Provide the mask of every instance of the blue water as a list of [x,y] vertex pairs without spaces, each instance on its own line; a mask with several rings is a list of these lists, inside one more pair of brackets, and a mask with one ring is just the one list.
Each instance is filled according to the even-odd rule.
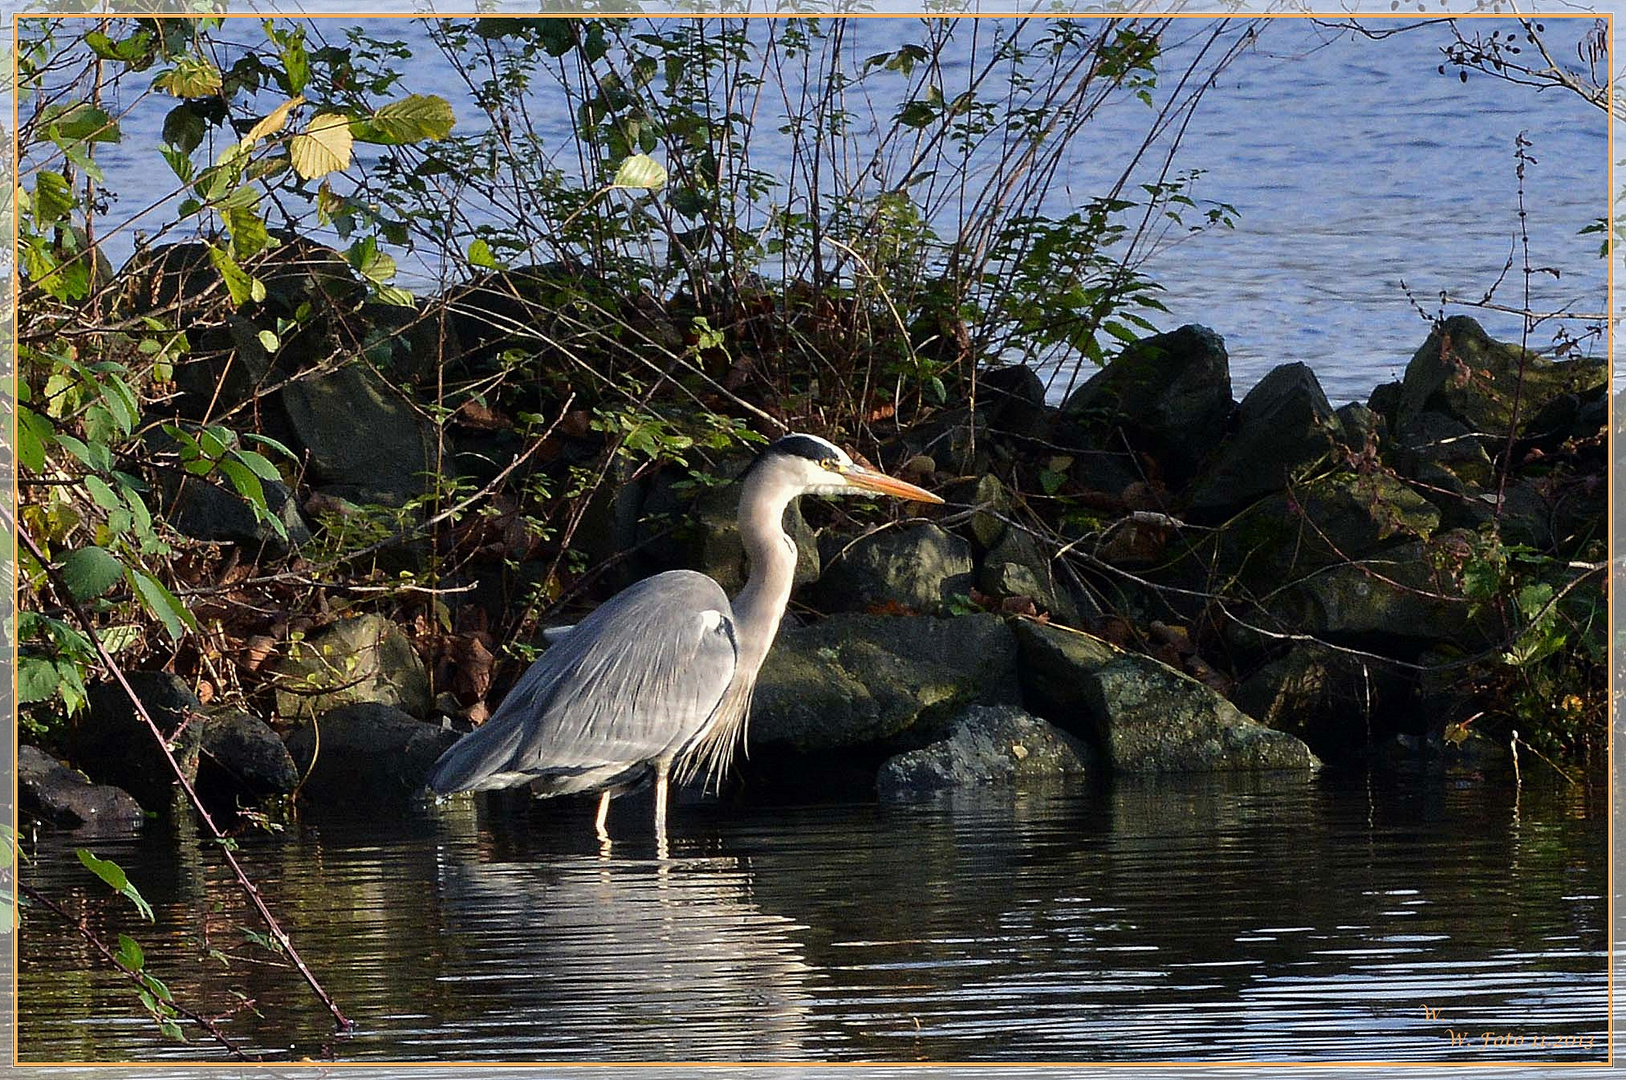
[[[1533,143],[1525,187],[1531,263],[1562,272],[1532,275],[1532,308],[1598,316],[1605,308],[1606,266],[1597,255],[1598,237],[1578,234],[1608,211],[1605,114],[1561,90],[1538,92],[1477,75],[1465,83],[1436,71],[1451,31],[1433,24],[1375,42],[1298,19],[1272,20],[1220,75],[1184,135],[1170,171],[1205,170],[1194,195],[1236,206],[1237,226],[1183,239],[1171,232],[1142,268],[1166,289],[1164,327],[1200,321],[1226,338],[1238,396],[1278,362],[1303,361],[1315,368],[1334,402],[1364,398],[1374,384],[1396,376],[1424,337],[1441,292],[1476,300],[1501,277],[1510,254],[1518,260],[1494,298],[1501,305],[1523,308],[1513,141],[1523,131]],[[1110,186],[1138,145],[1151,112],[1127,98],[1104,108],[1055,174],[1047,212],[1062,213]],[[170,100],[155,94],[137,102],[145,78],[124,87],[126,144],[102,151],[117,218],[140,211],[172,181],[151,150]],[[442,93],[454,101],[461,131],[477,131],[482,121],[467,92],[416,21],[373,19],[360,23],[371,33],[408,42],[401,90]],[[919,34],[914,18],[854,19],[845,30],[846,68]],[[1220,24],[1208,19],[1176,20],[1167,37],[1158,102],[1171,92],[1182,65]],[[775,133],[783,98],[774,89],[762,96],[751,156],[756,167],[780,174],[788,160],[788,143]],[[567,138],[569,115],[538,76],[529,113],[566,170],[576,166]],[[992,24],[958,24],[942,77],[947,98],[972,68],[972,48],[987,50]],[[897,107],[884,82],[849,102],[860,147]],[[1545,22],[1552,55],[1576,66],[1577,45],[1594,20],[1551,18]],[[445,271],[433,253],[399,253],[403,284],[429,292]],[[157,227],[157,211],[108,237],[115,264],[130,251],[136,230]],[[1494,335],[1517,340],[1522,321],[1512,313],[1479,312]],[[345,19],[311,22],[312,42],[343,43]],[[1539,326],[1530,344],[1549,347],[1558,324],[1579,336],[1586,318]],[[244,20],[231,28],[244,46],[262,42],[257,20]],[[1154,178],[1162,159],[1153,152],[1133,176],[1134,183]],[[466,199],[462,210],[476,222],[491,209]],[[1219,45],[1236,44],[1247,20],[1225,32]],[[1480,34],[1513,24],[1467,23]]]

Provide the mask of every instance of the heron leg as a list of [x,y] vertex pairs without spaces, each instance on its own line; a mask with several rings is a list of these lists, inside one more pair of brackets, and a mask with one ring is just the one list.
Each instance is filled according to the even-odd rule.
[[607,816],[612,792],[607,790],[602,792],[595,820],[595,831],[598,839],[606,844],[610,839],[606,826]]
[[669,763],[663,759],[655,762],[655,799],[654,820],[657,844],[664,845],[666,837],[666,813],[668,793],[668,777]]

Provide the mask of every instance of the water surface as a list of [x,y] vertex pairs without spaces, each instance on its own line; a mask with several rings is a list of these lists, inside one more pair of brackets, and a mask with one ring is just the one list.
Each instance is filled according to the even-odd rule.
[[[244,844],[243,862],[358,1030],[337,1042],[297,975],[245,940],[241,925],[258,929],[213,856],[170,834],[94,846],[123,865],[157,910],[157,926],[137,924],[122,905],[94,921],[105,933],[130,932],[181,999],[224,1010],[240,992],[256,1003],[223,1024],[246,1048],[278,1058],[453,1061],[738,1060],[765,1061],[1601,1061],[1606,1033],[1606,826],[1602,796],[1528,782],[1517,796],[1475,778],[1134,781],[1018,796],[990,792],[913,805],[683,806],[674,812],[671,858],[657,860],[639,800],[628,798],[610,821],[620,840],[606,858],[591,837],[590,804],[514,801],[401,808],[365,821],[330,820]],[[219,1060],[212,1044],[165,1041],[121,982],[94,964],[71,933],[31,911],[20,939],[21,1060]],[[77,903],[102,892],[73,858],[71,837],[41,838],[32,881]],[[1523,1037],[1525,1045],[1482,1046],[1485,1032]]]

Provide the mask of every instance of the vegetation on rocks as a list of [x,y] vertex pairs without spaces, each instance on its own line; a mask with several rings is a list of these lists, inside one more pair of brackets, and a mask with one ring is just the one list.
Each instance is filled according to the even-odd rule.
[[[1156,243],[1230,222],[1231,207],[1197,200],[1194,175],[1111,187],[1058,217],[1039,209],[1075,141],[1106,102],[1144,100],[1149,132],[1179,125],[1237,44],[1222,38],[1157,106],[1163,20],[922,22],[910,41],[855,59],[840,20],[446,19],[423,31],[464,83],[450,97],[406,84],[403,42],[284,19],[22,19],[17,64],[22,93],[17,415],[19,644],[25,803],[53,822],[131,825],[170,808],[178,776],[236,830],[266,823],[298,794],[320,804],[412,797],[439,751],[487,716],[555,626],[648,572],[691,565],[736,588],[744,571],[729,486],[760,443],[789,429],[821,433],[951,500],[922,521],[871,504],[794,506],[786,517],[802,556],[791,620],[763,670],[742,786],[827,766],[871,791],[881,764],[900,789],[1040,770],[1141,772],[1345,764],[1403,736],[1442,759],[1472,735],[1525,745],[1576,777],[1605,760],[1605,378],[1601,363],[1494,341],[1469,317],[1437,318],[1399,383],[1335,410],[1307,366],[1284,363],[1236,402],[1222,333],[1193,324],[1161,330],[1157,287],[1137,270]],[[170,192],[113,191],[102,164],[153,113]],[[861,100],[895,101],[863,163],[853,155]],[[938,63],[953,34],[979,34],[979,64],[951,77]],[[789,140],[789,170],[776,177],[751,155],[772,126]],[[569,130],[543,130],[530,107],[544,97]],[[1013,738],[1048,748],[1042,758],[1004,753]],[[175,1008],[147,992],[154,1020],[174,1025]],[[138,232],[122,268],[107,255]],[[406,266],[436,268],[428,288]]]

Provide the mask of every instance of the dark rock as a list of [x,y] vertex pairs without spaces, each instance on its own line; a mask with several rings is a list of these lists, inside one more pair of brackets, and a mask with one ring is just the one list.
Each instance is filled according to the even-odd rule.
[[[126,789],[146,810],[160,811],[170,806],[176,777],[160,746],[117,681],[105,681],[89,687],[89,710],[77,721],[72,740],[72,758],[92,780]],[[126,672],[126,678],[149,714],[172,745],[172,752],[190,781],[195,777],[204,721],[201,704],[182,679],[164,672]]]
[[427,674],[421,659],[402,630],[381,615],[371,614],[338,621],[307,639],[290,643],[287,654],[274,664],[277,714],[285,719],[303,719],[352,703],[373,703],[396,707],[414,716],[426,716],[431,705]]
[[812,600],[825,611],[862,610],[878,606],[896,606],[911,612],[936,614],[949,611],[957,596],[968,596],[974,580],[970,543],[931,524],[919,524],[900,528],[882,528],[837,547],[825,554],[823,572],[812,591]]
[[1048,428],[1045,385],[1038,373],[1029,365],[1019,364],[988,369],[978,376],[977,383],[981,407],[986,410],[990,429],[1003,434],[1028,437],[1041,437]]
[[1341,758],[1388,738],[1394,732],[1396,719],[1406,714],[1411,688],[1409,682],[1392,664],[1333,650],[1311,642],[1295,642],[1286,654],[1265,663],[1240,682],[1231,698],[1239,708],[1262,723],[1300,738],[1322,759]]
[[761,748],[803,753],[887,742],[909,732],[915,745],[922,741],[918,734],[970,703],[1014,703],[1020,698],[1015,678],[1015,643],[1008,628],[998,616],[982,614],[945,618],[842,614],[809,626],[782,630],[758,677],[749,729],[751,751]]
[[256,801],[291,793],[298,786],[299,775],[283,740],[262,720],[239,709],[214,710],[204,726],[196,786],[200,797],[229,806],[239,801]]
[[296,768],[305,778],[301,791],[313,799],[331,804],[367,806],[373,799],[407,797],[423,789],[436,759],[460,737],[457,732],[418,720],[392,707],[375,703],[357,703],[326,711],[288,736],[287,746]]
[[977,574],[978,589],[993,597],[1030,597],[1044,610],[1066,625],[1078,625],[1079,613],[1066,588],[1057,581],[1053,562],[1034,537],[1023,529],[1009,528],[998,542],[984,556]]
[[20,807],[24,813],[38,816],[59,825],[97,834],[125,833],[141,827],[145,818],[142,809],[133,797],[118,787],[94,784],[83,775],[61,764],[33,746],[19,745],[17,759],[17,778]]
[[1388,427],[1383,415],[1360,403],[1351,402],[1337,408],[1334,413],[1340,424],[1342,441],[1347,448],[1359,452],[1369,446],[1378,447],[1387,441]]
[[1088,772],[1089,748],[1075,738],[1013,706],[971,706],[950,722],[945,737],[924,747],[895,756],[882,765],[876,782],[882,799],[910,798],[948,789],[981,784],[1022,785],[1047,782]]
[[1281,626],[1341,643],[1360,642],[1403,651],[1446,642],[1471,653],[1492,645],[1498,637],[1489,612],[1475,609],[1460,593],[1448,571],[1437,568],[1428,546],[1420,540],[1388,548],[1357,563],[1341,563],[1323,568],[1276,594],[1267,606]]
[[287,486],[277,481],[262,481],[268,511],[281,522],[286,533],[286,542],[267,521],[261,520],[250,503],[234,491],[202,478],[169,474],[164,484],[166,520],[184,535],[206,542],[265,545],[277,553],[310,542],[311,533]]
[[1564,393],[1553,398],[1524,424],[1514,450],[1513,459],[1515,463],[1524,462],[1533,451],[1543,454],[1552,454],[1558,451],[1567,440],[1597,437],[1607,423],[1607,388],[1601,385],[1580,393]]
[[1121,429],[1131,446],[1158,463],[1171,487],[1178,487],[1193,475],[1223,435],[1234,407],[1227,358],[1222,338],[1207,328],[1191,325],[1130,344],[1120,355],[1070,396],[1062,406],[1062,416],[1080,427],[1095,448],[1117,450],[1111,433]]
[[190,350],[174,362],[173,377],[180,395],[175,408],[180,416],[197,420],[218,416],[250,400],[274,379],[272,357],[259,338],[260,328],[239,313],[229,313],[220,324],[199,327],[190,333]]
[[266,292],[265,307],[276,314],[292,318],[306,303],[315,311],[354,309],[366,296],[366,289],[343,254],[332,248],[286,230],[273,230],[273,236],[280,242],[257,257],[246,268],[262,281]]
[[1475,489],[1483,490],[1494,482],[1494,468],[1482,433],[1476,433],[1459,420],[1438,412],[1424,411],[1404,419],[1396,432],[1397,451],[1396,462],[1402,472],[1422,480],[1429,473],[1427,466],[1445,466],[1453,476]]
[[308,452],[313,481],[344,487],[355,502],[375,502],[398,507],[435,489],[442,474],[449,472],[450,462],[440,462],[434,426],[413,411],[403,397],[364,365],[352,364],[330,373],[298,380],[283,388],[280,395],[298,448]]
[[1536,416],[1550,400],[1565,393],[1579,393],[1605,383],[1606,369],[1601,362],[1585,359],[1555,362],[1511,344],[1493,341],[1475,320],[1467,316],[1455,316],[1434,327],[1408,365],[1396,411],[1399,428],[1424,411],[1442,412],[1486,439],[1488,445],[1505,439],[1512,421],[1515,395],[1522,415]]
[[1367,407],[1385,421],[1390,430],[1394,429],[1402,395],[1403,383],[1399,381],[1392,381],[1375,387],[1368,399]]
[[1144,773],[1246,769],[1313,769],[1320,763],[1301,740],[1258,724],[1209,687],[1150,657],[1125,652],[1091,635],[1022,619],[1016,625],[1024,700],[1034,712],[1099,747],[1107,764],[1116,771]]
[[121,315],[140,315],[168,309],[194,309],[203,305],[207,296],[214,295],[224,302],[226,290],[212,262],[207,243],[189,242],[137,248],[118,273],[122,285],[114,308]]
[[1296,472],[1325,458],[1342,437],[1342,427],[1311,369],[1300,362],[1275,367],[1245,396],[1238,410],[1237,431],[1198,483],[1190,504],[1197,517],[1213,517],[1240,507],[1264,495],[1280,491]]

